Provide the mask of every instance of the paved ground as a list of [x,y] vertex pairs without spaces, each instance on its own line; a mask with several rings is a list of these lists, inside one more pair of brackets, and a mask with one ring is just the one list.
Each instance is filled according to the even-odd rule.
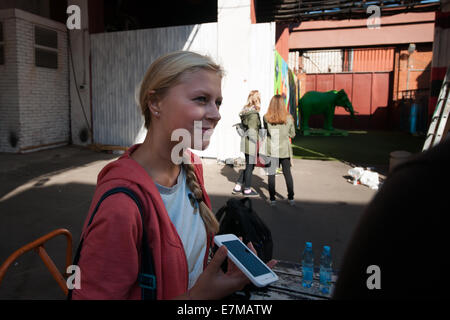
[[[27,243],[57,228],[67,228],[72,232],[75,247],[78,243],[82,224],[85,218],[95,186],[97,174],[108,162],[114,160],[118,155],[99,153],[79,147],[69,146],[61,148],[21,155],[11,154],[0,154],[0,264],[4,261],[12,252]],[[254,208],[271,228],[274,241],[274,258],[284,260],[299,261],[305,241],[312,241],[317,259],[321,247],[326,244],[331,246],[335,266],[338,268],[352,232],[365,206],[377,192],[364,186],[354,186],[346,181],[345,177],[350,166],[337,161],[295,160],[292,168],[294,183],[296,206],[291,208],[284,199],[287,193],[283,175],[276,177],[276,188],[280,198],[279,204],[274,209],[267,204],[268,194],[267,177],[257,168],[255,172],[253,185],[262,197],[253,199]],[[0,287],[0,299],[63,299],[63,295],[56,283],[49,274],[37,254],[30,252],[19,259],[8,271]],[[205,182],[215,212],[232,196],[231,192],[239,172],[238,168],[217,164],[215,160],[204,159]],[[65,242],[62,236],[49,241],[46,249],[57,265],[62,271],[64,266]]]

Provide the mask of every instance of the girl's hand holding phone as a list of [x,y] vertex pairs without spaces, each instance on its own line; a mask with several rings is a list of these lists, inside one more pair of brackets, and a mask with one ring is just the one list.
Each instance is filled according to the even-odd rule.
[[[244,288],[251,281],[229,258],[227,271],[225,274],[220,267],[227,257],[228,250],[223,244],[216,252],[208,265],[200,276],[195,284],[189,291],[187,295],[189,299],[199,300],[214,299],[220,299]],[[272,260],[267,263],[267,267],[271,268],[276,264],[276,260]],[[256,254],[256,251],[250,241],[247,245],[251,251]]]

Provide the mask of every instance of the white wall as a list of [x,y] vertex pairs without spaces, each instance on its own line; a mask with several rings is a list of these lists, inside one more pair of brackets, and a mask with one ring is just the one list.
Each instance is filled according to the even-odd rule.
[[88,128],[92,128],[91,119],[90,84],[89,56],[90,54],[90,45],[88,27],[88,7],[87,0],[68,0],[68,6],[77,4],[80,8],[81,20],[81,29],[68,30],[67,32],[70,42],[69,58],[71,53],[73,57],[73,67],[69,59],[70,85],[70,96],[71,128],[72,144],[85,145],[92,143],[92,138],[90,134],[87,141],[81,141],[82,132],[86,130],[89,132]]
[[210,54],[214,60],[217,54],[217,24],[213,23],[198,25],[182,26],[104,33],[91,35],[92,91],[92,113],[94,132],[94,142],[102,144],[126,146],[144,141],[146,131],[144,124],[144,120],[139,107],[136,102],[135,95],[139,88],[146,71],[153,61],[162,55],[176,50],[189,49],[205,54]]
[[[268,104],[273,94],[274,78],[275,23],[251,24],[250,17],[250,0],[218,0],[218,23],[117,32],[90,35],[90,43],[85,44],[85,49],[90,46],[92,69],[92,98],[94,138],[94,143],[127,145],[142,142],[146,133],[140,113],[134,98],[134,92],[147,68],[156,57],[173,50],[189,50],[209,55],[226,69],[222,85],[223,103],[220,111],[222,118],[217,127],[207,150],[197,153],[202,156],[216,158],[221,160],[243,156],[240,152],[240,139],[232,125],[239,121],[239,112],[245,103],[249,92],[255,89],[260,90],[262,97],[262,115],[267,110]],[[72,77],[71,78],[72,132],[74,143],[79,143],[76,132],[84,125]],[[74,38],[82,36],[80,31],[70,31],[78,82],[87,66],[82,57],[82,41]],[[89,85],[81,92],[82,98],[86,97],[85,109],[90,115],[88,99]],[[69,1],[80,5],[82,16],[82,26],[85,12],[82,6],[85,0]]]
[[196,153],[202,156],[215,158],[222,160],[243,156],[240,151],[240,138],[232,125],[240,121],[239,112],[247,100],[248,95],[251,90],[257,90],[261,91],[262,104],[261,115],[265,114],[274,89],[274,61],[275,39],[275,23],[251,24],[250,15],[250,0],[218,0],[218,10],[217,49],[218,55],[217,62],[222,65],[226,73],[222,83],[222,94],[224,98],[220,111],[221,119],[211,139],[211,143],[207,150]]

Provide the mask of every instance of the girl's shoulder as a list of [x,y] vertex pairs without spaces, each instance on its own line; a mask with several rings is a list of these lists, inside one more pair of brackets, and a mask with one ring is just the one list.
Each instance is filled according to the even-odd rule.
[[263,121],[269,125],[274,126],[286,126],[294,123],[294,119],[293,119],[292,115],[288,114],[285,122],[283,123],[272,123],[267,120],[265,114],[263,117]]
[[244,106],[240,112],[239,114],[242,116],[252,114],[260,114],[255,106]]

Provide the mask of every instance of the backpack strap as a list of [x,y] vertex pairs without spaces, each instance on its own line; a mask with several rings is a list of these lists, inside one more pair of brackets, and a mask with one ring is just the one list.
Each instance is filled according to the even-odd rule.
[[250,198],[249,197],[245,197],[245,198],[240,199],[241,203],[245,206],[246,203],[248,203],[248,206],[247,206],[250,210],[254,210],[252,208],[252,203]]
[[[143,207],[137,195],[130,189],[123,187],[116,187],[103,194],[96,206],[87,225],[88,227],[92,222],[94,217],[101,203],[109,196],[118,193],[123,193],[130,197],[136,204],[140,213],[142,221],[142,235],[141,258],[141,262],[140,271],[138,275],[138,280],[141,291],[142,300],[156,300],[156,280],[153,259],[149,245],[143,217]],[[84,238],[82,238],[78,247],[73,264],[77,266],[79,259],[82,246]],[[68,300],[71,300],[72,296],[72,289],[69,289]]]

